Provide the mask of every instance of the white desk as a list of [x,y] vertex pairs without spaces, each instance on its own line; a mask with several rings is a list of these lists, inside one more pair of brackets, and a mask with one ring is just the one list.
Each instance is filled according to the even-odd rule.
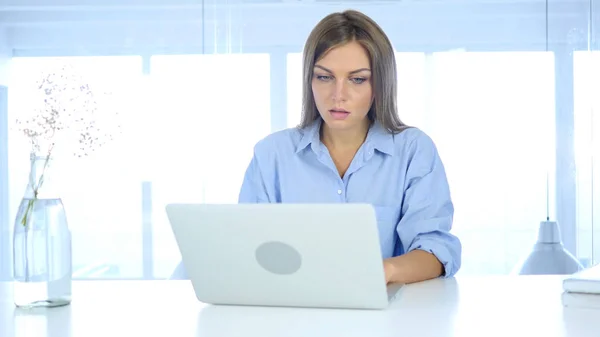
[[561,303],[561,277],[534,276],[530,277],[480,277],[430,281],[406,286],[396,301],[385,311],[296,309],[254,307],[212,306],[197,302],[188,281],[75,281],[73,287],[73,303],[66,307],[28,311],[14,308],[10,283],[0,283],[0,336],[78,337],[165,336],[189,337],[194,336],[249,336],[264,337],[275,336],[322,337],[433,336],[437,337],[452,336],[575,336],[579,337],[600,336],[600,310],[571,308],[564,308]]

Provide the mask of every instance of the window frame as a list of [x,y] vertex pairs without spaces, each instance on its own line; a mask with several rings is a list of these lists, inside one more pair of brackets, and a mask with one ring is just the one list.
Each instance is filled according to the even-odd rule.
[[8,87],[0,85],[0,257],[7,257],[5,258],[0,258],[0,281],[10,281],[12,272],[12,248],[11,235],[12,231],[8,208],[9,200],[8,159]]

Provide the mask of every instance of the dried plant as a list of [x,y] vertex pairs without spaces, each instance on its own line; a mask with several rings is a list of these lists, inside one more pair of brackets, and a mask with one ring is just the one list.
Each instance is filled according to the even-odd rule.
[[[79,157],[88,156],[109,141],[113,140],[114,130],[120,131],[120,126],[117,122],[118,112],[104,109],[109,93],[96,94],[89,84],[85,82],[83,77],[76,72],[74,68],[68,65],[61,65],[57,69],[44,72],[32,91],[31,102],[34,106],[30,116],[16,120],[16,126],[28,139],[31,145],[31,152],[30,185],[33,191],[33,196],[30,200],[21,223],[26,226],[29,213],[32,209],[44,180],[44,175],[57,145],[66,151],[71,149],[74,156]],[[39,156],[46,157],[39,179],[35,182],[34,166],[34,158]],[[104,130],[101,126],[103,121],[113,123]]]

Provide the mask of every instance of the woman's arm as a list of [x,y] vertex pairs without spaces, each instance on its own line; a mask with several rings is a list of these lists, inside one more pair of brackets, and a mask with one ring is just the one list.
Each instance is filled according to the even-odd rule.
[[397,231],[404,254],[384,260],[387,281],[395,283],[413,283],[442,276],[447,278],[452,276],[460,269],[462,247],[459,239],[450,233],[453,223],[454,209],[445,170],[435,145],[427,135],[421,133],[412,143],[410,147],[406,183],[400,221],[397,226]]
[[269,197],[264,182],[259,163],[259,160],[256,153],[255,153],[249,165],[246,170],[239,194],[238,203],[266,203],[270,202]]
[[384,260],[384,268],[387,283],[400,283],[405,284],[417,282],[434,278],[441,276],[444,271],[443,266],[436,256],[423,250],[414,250],[400,256],[389,258]]

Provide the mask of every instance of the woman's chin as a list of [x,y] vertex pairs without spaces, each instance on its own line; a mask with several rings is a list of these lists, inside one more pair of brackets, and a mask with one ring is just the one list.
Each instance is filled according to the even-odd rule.
[[343,130],[354,129],[363,126],[368,122],[364,119],[358,120],[350,117],[345,119],[325,118],[324,120],[325,124],[330,128],[336,130]]

